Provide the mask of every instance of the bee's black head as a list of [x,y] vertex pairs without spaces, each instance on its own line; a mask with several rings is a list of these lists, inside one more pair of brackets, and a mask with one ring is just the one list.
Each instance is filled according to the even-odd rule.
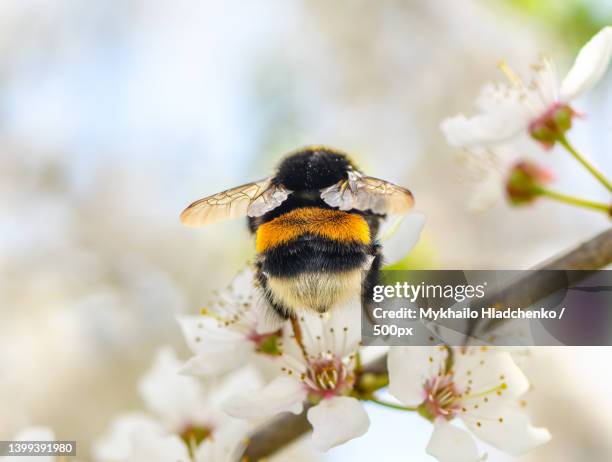
[[332,185],[347,178],[347,171],[351,168],[356,169],[345,153],[319,146],[309,146],[291,154],[282,161],[278,168],[275,180],[291,191],[318,190]]

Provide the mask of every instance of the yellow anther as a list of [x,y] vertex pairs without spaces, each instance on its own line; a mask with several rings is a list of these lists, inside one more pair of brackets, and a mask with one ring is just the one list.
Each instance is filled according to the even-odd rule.
[[497,67],[501,70],[512,85],[516,87],[522,87],[523,83],[516,73],[509,67],[505,61],[499,60],[497,63]]

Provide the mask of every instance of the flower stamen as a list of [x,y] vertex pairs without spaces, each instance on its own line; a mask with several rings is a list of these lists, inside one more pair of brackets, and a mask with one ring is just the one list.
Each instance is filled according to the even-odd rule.
[[440,374],[426,382],[424,386],[425,395],[425,399],[422,404],[418,406],[418,413],[432,422],[437,417],[443,417],[449,420],[453,418],[456,412],[460,410],[458,403],[460,396],[454,384],[452,374]]
[[506,77],[511,84],[516,88],[524,90],[525,88],[524,84],[522,80],[508,65],[504,60],[500,60],[497,62],[497,66]]
[[495,393],[499,394],[501,391],[507,389],[507,384],[504,382],[499,385],[475,394],[464,394],[462,397],[463,400],[469,400],[478,398],[486,396]]

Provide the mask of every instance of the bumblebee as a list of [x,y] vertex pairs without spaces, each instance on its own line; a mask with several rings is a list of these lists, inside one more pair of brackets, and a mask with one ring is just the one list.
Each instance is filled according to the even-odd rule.
[[198,227],[231,218],[247,217],[250,230],[255,235],[256,249],[256,278],[270,307],[280,316],[285,319],[305,309],[323,313],[350,300],[356,296],[364,297],[375,284],[382,261],[381,246],[376,239],[382,222],[389,214],[406,214],[415,202],[409,190],[386,181],[364,175],[345,153],[325,147],[311,145],[286,156],[272,176],[265,179],[233,188],[194,202],[183,211],[180,217],[183,224],[190,227]]

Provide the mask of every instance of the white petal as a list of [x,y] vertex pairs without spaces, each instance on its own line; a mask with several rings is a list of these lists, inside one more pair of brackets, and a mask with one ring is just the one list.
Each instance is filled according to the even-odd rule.
[[218,345],[218,348],[209,350],[207,353],[197,355],[189,359],[180,369],[181,374],[197,376],[207,376],[220,375],[238,369],[243,365],[252,357],[253,351],[252,347],[245,342],[233,343],[231,348],[227,345]]
[[553,62],[549,58],[542,56],[539,61],[534,70],[534,74],[532,78],[533,86],[529,85],[528,93],[534,96],[530,100],[531,105],[536,100],[535,109],[537,109],[538,103],[542,105],[539,109],[544,111],[559,100],[559,84],[556,69]]
[[477,115],[469,118],[462,114],[446,119],[441,123],[441,128],[448,142],[452,146],[459,147],[485,145],[494,144],[504,141],[520,132],[529,124],[529,115],[526,110],[518,105],[515,105],[510,108],[501,108],[495,112],[483,113]]
[[140,432],[161,432],[161,428],[159,424],[148,416],[141,413],[129,413],[117,417],[111,424],[108,431],[92,446],[92,453],[95,460],[100,462],[113,461],[121,461],[126,460],[130,452],[132,434]]
[[225,411],[230,415],[237,418],[253,420],[264,419],[283,412],[291,412],[295,414],[301,413],[303,409],[303,401],[305,400],[307,393],[305,388],[299,380],[286,376],[282,376],[275,379],[259,391],[248,390],[229,399],[224,406]]
[[481,407],[477,410],[461,416],[468,427],[478,438],[507,453],[514,456],[519,456],[549,441],[551,436],[547,429],[532,427],[527,414],[514,403],[505,403],[498,401],[491,405]]
[[468,207],[471,211],[480,212],[490,209],[503,197],[504,189],[504,180],[501,172],[493,171],[489,171],[487,172],[483,172],[483,176],[474,182],[472,194],[469,200]]
[[[257,329],[258,333],[266,333],[266,326],[261,324],[265,324],[263,317],[269,314],[269,310],[261,311],[262,295],[259,289],[254,285],[254,274],[251,268],[247,268],[235,277],[229,287],[220,292],[207,308],[210,313],[206,315],[192,316],[179,316],[178,319],[188,344],[194,353],[206,352],[211,346],[219,342],[245,340],[248,335]],[[278,320],[274,320],[278,323],[273,330],[279,330]],[[228,324],[223,321],[230,318],[232,322]]]
[[516,364],[509,353],[489,347],[473,347],[464,352],[455,351],[455,363],[454,367],[455,373],[455,382],[461,392],[470,387],[470,395],[478,395],[490,390],[495,391],[496,387],[504,387],[499,389],[504,399],[519,397],[529,389],[529,383],[525,375]]
[[434,424],[434,430],[426,449],[426,452],[441,462],[476,462],[479,458],[478,450],[475,442],[471,435],[466,431],[451,424],[444,419],[437,419]]
[[574,64],[563,81],[561,85],[560,95],[562,100],[566,102],[576,98],[591,88],[600,80],[607,68],[612,54],[612,26],[606,26],[593,37],[583,47],[578,54]]
[[238,368],[248,361],[254,349],[254,345],[243,333],[235,331],[222,325],[211,317],[201,316],[179,316],[177,319],[189,347],[196,355],[187,362],[181,369],[181,374],[206,376],[211,375],[220,375]]
[[233,295],[242,300],[246,300],[256,292],[255,290],[254,277],[255,279],[254,273],[251,267],[247,267],[237,274],[233,280],[231,284],[229,289],[233,294]]
[[155,432],[137,432],[132,435],[130,445],[130,453],[127,460],[129,462],[191,462],[187,447],[181,439],[175,435],[165,435]]
[[512,108],[517,102],[519,98],[518,93],[514,87],[503,82],[487,82],[482,88],[475,102],[477,108],[480,113],[493,113],[501,109]]
[[214,432],[214,437],[203,441],[196,450],[194,456],[194,462],[234,462],[239,460],[239,456],[244,450],[245,445],[248,440],[248,434],[249,426],[246,422],[233,420],[232,422],[225,424]]
[[50,428],[42,426],[35,426],[31,427],[28,427],[18,433],[13,439],[17,441],[54,441],[55,439],[54,432]]
[[367,413],[360,402],[357,399],[348,397],[335,397],[330,399],[326,399],[308,410],[307,417],[313,428],[312,440],[315,447],[322,451],[326,451],[331,448],[363,435],[369,427],[370,422]]
[[301,317],[300,323],[305,347],[309,355],[316,356],[322,352],[331,351],[337,356],[341,358],[355,351],[361,339],[361,297],[357,295],[336,306],[331,310],[324,314],[305,312]]
[[418,241],[424,226],[426,218],[425,215],[419,212],[413,212],[401,218],[401,222],[397,224],[385,235],[384,230],[381,234],[381,239],[383,243],[383,249],[386,264],[391,264],[406,257]]
[[[251,363],[214,381],[211,381],[212,386],[207,397],[207,401],[216,409],[222,407],[229,398],[241,393],[246,389],[261,389],[269,380],[264,381],[262,374],[258,369],[256,365]],[[274,377],[278,377],[278,364],[275,371]]]
[[[50,428],[41,426],[34,426],[26,428],[17,434],[13,439],[16,441],[54,441],[55,439],[54,433]],[[7,456],[2,458],[2,462],[54,462],[56,458],[52,456]]]
[[435,376],[443,367],[447,354],[445,349],[438,347],[410,346],[412,347],[391,347],[388,355],[389,385],[389,391],[396,399],[409,406],[416,406],[424,401],[424,390],[423,386],[426,380]]
[[212,349],[215,350],[220,350],[219,344],[228,346],[227,348],[232,349],[234,344],[245,341],[245,336],[241,333],[227,327],[211,317],[201,315],[197,316],[189,315],[177,316],[177,318],[185,339],[190,349],[195,353],[206,353]]
[[342,304],[337,306],[327,314],[328,318],[325,325],[326,329],[324,333],[325,343],[328,343],[328,349],[332,351],[339,357],[345,357],[357,350],[361,341],[361,325],[362,303],[361,296],[356,296],[348,299]]
[[202,405],[206,402],[204,389],[197,379],[180,375],[179,371],[182,365],[171,348],[163,348],[159,350],[153,366],[140,381],[139,386],[140,393],[148,409],[156,413],[167,423],[171,425],[181,425],[184,421],[197,419],[196,413],[201,412]]

